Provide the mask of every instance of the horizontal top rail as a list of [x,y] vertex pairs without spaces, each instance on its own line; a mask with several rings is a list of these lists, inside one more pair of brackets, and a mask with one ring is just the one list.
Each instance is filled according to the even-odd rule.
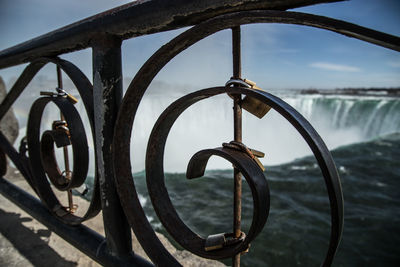
[[54,56],[65,53],[83,49],[91,46],[91,41],[100,38],[102,34],[109,34],[123,39],[180,28],[193,25],[210,18],[227,13],[237,11],[260,9],[282,10],[321,3],[344,1],[342,0],[204,0],[200,1],[194,0],[139,0],[107,11],[61,28],[7,49],[0,51],[0,69],[17,65],[23,63],[29,62],[40,57],[49,56]]

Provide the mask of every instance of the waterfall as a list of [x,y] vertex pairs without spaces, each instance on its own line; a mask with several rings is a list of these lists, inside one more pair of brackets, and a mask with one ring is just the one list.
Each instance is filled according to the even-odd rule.
[[300,95],[286,100],[308,119],[316,128],[320,128],[322,132],[347,130],[351,129],[358,132],[359,136],[359,141],[364,141],[379,136],[400,131],[400,99],[394,98],[376,98],[345,97],[331,96],[327,97],[303,96]]
[[[321,136],[331,150],[340,146],[372,139],[378,136],[400,131],[400,98],[374,97],[304,95],[292,93],[280,96],[308,119]],[[233,139],[232,100],[225,94],[198,102],[183,113],[178,119],[171,130],[167,142],[165,154],[165,171],[184,172],[186,165],[193,154],[202,149],[217,147]],[[247,146],[265,152],[266,157],[260,161],[265,165],[272,165],[284,163],[303,156],[311,154],[310,149],[291,125],[276,112],[272,110],[261,120],[244,111],[243,118],[243,141]],[[147,143],[151,130],[158,117],[173,101],[187,93],[182,90],[175,91],[175,95],[164,93],[171,90],[150,90],[150,93],[145,95],[139,107],[135,121],[131,141],[131,160],[134,173],[143,170],[144,166]],[[94,172],[94,156],[93,147],[89,124],[82,103],[76,106],[82,116],[85,125],[88,138],[90,153],[90,173]],[[49,105],[45,112],[41,128],[50,127],[51,121],[59,116],[56,108]],[[22,112],[18,110],[27,108],[25,104],[15,108],[20,123],[21,131],[19,139],[24,135],[27,115],[28,111]],[[231,168],[230,164],[221,159],[212,158],[207,168],[212,169]]]
[[[369,140],[379,136],[400,131],[400,98],[372,97],[313,96],[309,95],[287,95],[282,98],[300,112],[316,129],[330,149],[345,145]],[[167,142],[165,158],[165,168],[169,171],[184,171],[191,156],[196,152],[202,149],[221,146],[222,143],[233,139],[232,103],[230,98],[226,96],[220,96],[197,103],[183,113],[173,127]],[[261,120],[244,111],[243,122],[243,140],[248,146],[262,151],[266,153],[266,158],[262,159],[263,165],[277,165],[312,153],[295,129],[276,112],[272,110]],[[159,115],[176,97],[160,96],[149,96],[144,98],[139,108],[137,120],[134,126],[133,136],[132,157],[134,169],[141,170],[140,166],[144,164],[144,155],[148,137],[155,122]],[[229,164],[217,159],[209,163],[209,168],[230,168]]]

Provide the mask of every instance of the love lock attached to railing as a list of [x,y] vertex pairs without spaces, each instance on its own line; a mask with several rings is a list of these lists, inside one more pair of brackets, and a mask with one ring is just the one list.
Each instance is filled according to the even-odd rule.
[[[60,72],[60,68],[57,68],[59,87],[56,88],[56,92],[46,91],[39,93],[44,96],[36,100],[33,104],[30,111],[27,126],[27,145],[31,170],[33,173],[32,179],[33,185],[40,198],[47,206],[52,213],[59,219],[65,223],[73,225],[79,224],[86,219],[90,212],[91,206],[85,214],[81,217],[74,214],[77,210],[78,206],[73,202],[73,190],[83,193],[88,192],[84,183],[87,177],[89,162],[89,156],[87,139],[84,126],[80,116],[74,105],[79,101],[76,98],[61,88],[62,84]],[[53,121],[51,130],[44,131],[40,138],[40,129],[43,113],[48,103],[53,103],[60,111],[60,120]],[[67,193],[68,201],[68,206],[64,207],[58,199],[51,186],[52,185],[56,189]],[[64,171],[60,170],[57,160],[54,146],[63,149],[64,163]],[[70,165],[68,147],[71,147],[72,151],[73,169],[71,170]]]
[[[327,188],[331,211],[331,229],[330,242],[322,266],[329,266],[332,262],[341,238],[343,223],[343,203],[341,187],[338,174],[330,153],[319,135],[303,116],[281,99],[260,89],[254,82],[241,78],[240,26],[234,26],[232,31],[233,76],[224,86],[205,89],[184,96],[173,103],[160,115],[150,135],[146,157],[146,178],[150,197],[158,217],[169,234],[184,248],[199,256],[211,259],[223,259],[232,257],[232,266],[240,266],[240,255],[247,251],[251,243],[264,227],[268,217],[270,200],[268,184],[263,172],[264,166],[259,162],[258,157],[263,157],[264,153],[248,148],[242,140],[242,108],[261,119],[272,109],[279,113],[294,127],[307,143],[313,152],[321,170]],[[179,217],[171,201],[164,182],[164,153],[166,141],[171,128],[179,116],[192,105],[204,99],[224,94],[233,99],[234,140],[217,148],[201,150],[194,155],[189,162],[186,175],[189,180],[203,176],[208,160],[212,156],[222,157],[232,163],[234,170],[234,223],[233,232],[214,234],[204,238],[192,231]],[[128,89],[120,110],[115,133],[114,152],[119,158],[114,157],[117,187],[125,213],[131,226],[144,249],[155,264],[166,266],[179,266],[178,262],[167,252],[156,236],[151,226],[145,217],[137,195],[130,170],[129,151],[130,128],[134,118],[138,103],[150,82],[158,72],[169,60],[192,44],[214,32],[224,28],[224,16],[198,25],[177,37],[157,51],[146,63],[139,72]],[[248,233],[241,232],[241,207],[242,176],[246,179],[253,196],[253,220]],[[232,24],[240,23],[227,17],[227,21]]]
[[[203,238],[191,230],[179,217],[172,204],[165,186],[163,167],[163,154],[168,134],[176,119],[190,106],[203,99],[221,94],[227,94],[231,95],[238,94],[253,98],[269,106],[285,117],[297,130],[307,142],[316,157],[323,174],[328,191],[331,209],[332,223],[330,243],[325,263],[332,259],[341,235],[341,191],[339,179],[336,169],[329,152],[318,135],[309,123],[294,109],[280,99],[263,91],[240,87],[216,87],[198,91],[178,99],[163,112],[156,123],[150,136],[146,159],[146,175],[149,192],[154,208],[160,220],[166,229],[181,246],[195,254],[209,259],[221,259],[233,257],[247,250],[251,242],[263,228],[268,216],[270,199],[267,181],[262,169],[257,162],[255,154],[260,156],[264,153],[247,148],[243,143],[235,141],[228,143],[224,143],[222,147],[211,149],[202,150],[196,153],[189,161],[186,175],[189,180],[203,176],[208,161],[211,156],[219,156],[229,161],[246,180],[251,190],[253,198],[253,220],[250,228],[244,239],[241,233],[239,239],[231,233],[218,234]],[[228,237],[231,241],[227,242]]]
[[222,259],[232,257],[247,250],[251,242],[261,231],[266,223],[269,212],[269,190],[267,182],[262,170],[254,160],[245,152],[239,150],[226,147],[221,147],[213,149],[208,149],[197,152],[191,159],[188,164],[186,175],[188,179],[195,179],[203,176],[208,161],[211,156],[218,156],[230,161],[237,170],[244,176],[252,192],[254,209],[253,212],[253,221],[247,234],[241,233],[237,238],[234,233],[226,233],[203,238],[194,232],[180,219],[169,198],[164,181],[163,169],[160,168],[163,155],[160,150],[165,145],[167,125],[169,120],[162,120],[168,117],[166,113],[167,117],[161,116],[159,122],[155,127],[149,141],[151,142],[157,140],[158,145],[149,148],[146,159],[146,174],[149,193],[155,210],[160,220],[175,240],[186,249],[199,256],[212,259]]
[[[233,75],[225,85],[196,91],[175,101],[161,114],[151,133],[146,154],[146,176],[150,197],[160,221],[175,240],[190,252],[212,260],[232,257],[233,266],[240,266],[240,256],[248,251],[251,243],[265,226],[269,215],[270,193],[263,165],[259,160],[265,153],[247,147],[242,139],[242,110],[246,111],[261,119],[272,109],[285,118],[304,139],[315,156],[327,189],[330,207],[331,222],[330,239],[322,266],[330,266],[339,245],[343,228],[343,196],[337,171],[329,151],[319,135],[303,116],[279,98],[262,90],[253,82],[241,77],[241,50],[240,25],[259,23],[279,23],[304,25],[332,31],[394,50],[400,51],[400,38],[339,20],[308,14],[281,10],[325,1],[203,1],[201,6],[192,1],[173,1],[174,5],[164,5],[161,0],[134,2],[84,20],[0,52],[0,68],[30,62],[0,105],[0,120],[5,115],[40,69],[50,61],[57,65],[58,86],[55,92],[42,92],[44,96],[34,102],[29,113],[26,137],[21,140],[18,152],[0,131],[0,175],[4,176],[7,166],[6,155],[10,158],[49,210],[36,200],[4,179],[0,179],[0,191],[51,229],[95,260],[106,266],[152,265],[132,252],[129,224],[152,263],[158,266],[181,266],[158,239],[142,208],[136,188],[131,166],[130,145],[133,123],[142,98],[153,79],[166,64],[185,49],[210,35],[226,29],[232,29]],[[233,229],[203,237],[194,232],[181,220],[172,204],[164,182],[164,153],[167,137],[175,121],[190,106],[200,101],[218,95],[226,95],[233,99],[234,138],[220,147],[204,149],[194,154],[187,165],[187,179],[200,179],[203,175],[210,157],[217,156],[229,161],[233,166],[234,200]],[[121,45],[123,40],[146,34],[187,27],[193,26],[157,50],[139,70],[123,96],[122,87]],[[81,190],[88,172],[88,144],[82,121],[74,105],[77,100],[62,88],[61,69],[67,74],[77,89],[85,108],[92,132],[95,154],[95,176],[90,204],[83,216],[78,217],[71,190]],[[91,47],[93,52],[93,85],[74,64],[56,57],[61,54]],[[253,218],[251,226],[245,234],[241,228],[241,206],[242,176],[248,182],[253,198]],[[61,117],[53,122],[52,126],[41,134],[40,129],[44,108],[51,102],[60,110]],[[83,226],[73,227],[98,214],[102,208],[106,238]],[[60,170],[55,153],[55,146],[64,150],[64,170]],[[56,196],[55,189],[68,194],[68,206],[64,207]],[[72,148],[73,169],[70,168],[68,147]],[[54,221],[54,216],[62,222]]]

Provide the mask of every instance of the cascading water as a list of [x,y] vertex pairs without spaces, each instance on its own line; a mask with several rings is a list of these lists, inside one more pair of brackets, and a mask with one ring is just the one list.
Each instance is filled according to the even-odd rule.
[[[345,145],[364,141],[390,133],[400,132],[400,98],[378,97],[304,95],[283,91],[281,97],[307,118],[322,137],[330,149]],[[165,162],[165,171],[181,172],[185,171],[187,163],[192,155],[202,149],[221,146],[222,143],[233,139],[232,100],[227,96],[219,96],[201,101],[188,109],[178,119],[171,131],[166,147]],[[261,120],[244,111],[243,132],[244,142],[250,147],[266,152],[266,158],[261,160],[264,165],[274,165],[286,162],[311,154],[308,147],[293,127],[276,112],[272,110]],[[174,91],[175,95],[167,94],[173,87],[169,86],[167,90],[149,88],[149,93],[145,95],[139,107],[135,121],[131,143],[131,159],[134,172],[143,170],[148,137],[155,122],[164,109],[180,96],[188,93],[178,89]],[[212,158],[208,169],[221,169],[230,168],[229,164],[222,160]],[[87,128],[90,149],[93,149],[88,120],[83,105],[77,106]],[[22,113],[17,111],[23,106],[15,108],[20,122],[21,131],[20,138],[24,135],[26,122],[26,111]],[[42,120],[50,125],[54,114],[58,114],[56,109],[49,108]],[[89,169],[94,172],[93,159]],[[155,82],[156,87],[162,84]],[[93,150],[91,156],[93,158]]]
[[[400,99],[384,97],[363,97],[323,96],[292,94],[286,94],[281,97],[307,118],[322,137],[330,149],[349,144],[368,140],[391,133],[400,132]],[[177,121],[171,131],[167,144],[165,158],[165,165],[166,171],[184,171],[187,163],[192,155],[199,150],[219,146],[223,143],[233,139],[232,100],[227,96],[220,96],[204,100],[186,110]],[[284,120],[277,112],[271,111],[261,120],[244,111],[243,132],[244,141],[248,146],[266,152],[266,158],[261,160],[264,165],[274,165],[283,163],[312,153],[300,136],[289,123]],[[154,95],[149,94],[143,100],[139,108],[137,119],[134,126],[133,135],[132,158],[135,171],[143,170],[144,156],[148,136],[159,114],[178,97]],[[230,167],[221,160],[216,159],[209,164],[209,169],[221,169]]]
[[398,116],[400,109],[400,99],[387,98],[333,97],[297,96],[299,97],[285,99],[296,108],[310,121],[317,127],[321,126],[321,130],[347,130],[352,129],[358,132],[360,140],[362,141],[376,137],[400,131],[400,116]]

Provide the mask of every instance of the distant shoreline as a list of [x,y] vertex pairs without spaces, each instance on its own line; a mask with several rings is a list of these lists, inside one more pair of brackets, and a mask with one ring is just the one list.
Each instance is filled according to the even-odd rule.
[[400,98],[400,88],[346,88],[342,89],[307,89],[299,90],[298,93],[306,95],[335,95],[356,96],[372,96],[387,97],[391,97]]

